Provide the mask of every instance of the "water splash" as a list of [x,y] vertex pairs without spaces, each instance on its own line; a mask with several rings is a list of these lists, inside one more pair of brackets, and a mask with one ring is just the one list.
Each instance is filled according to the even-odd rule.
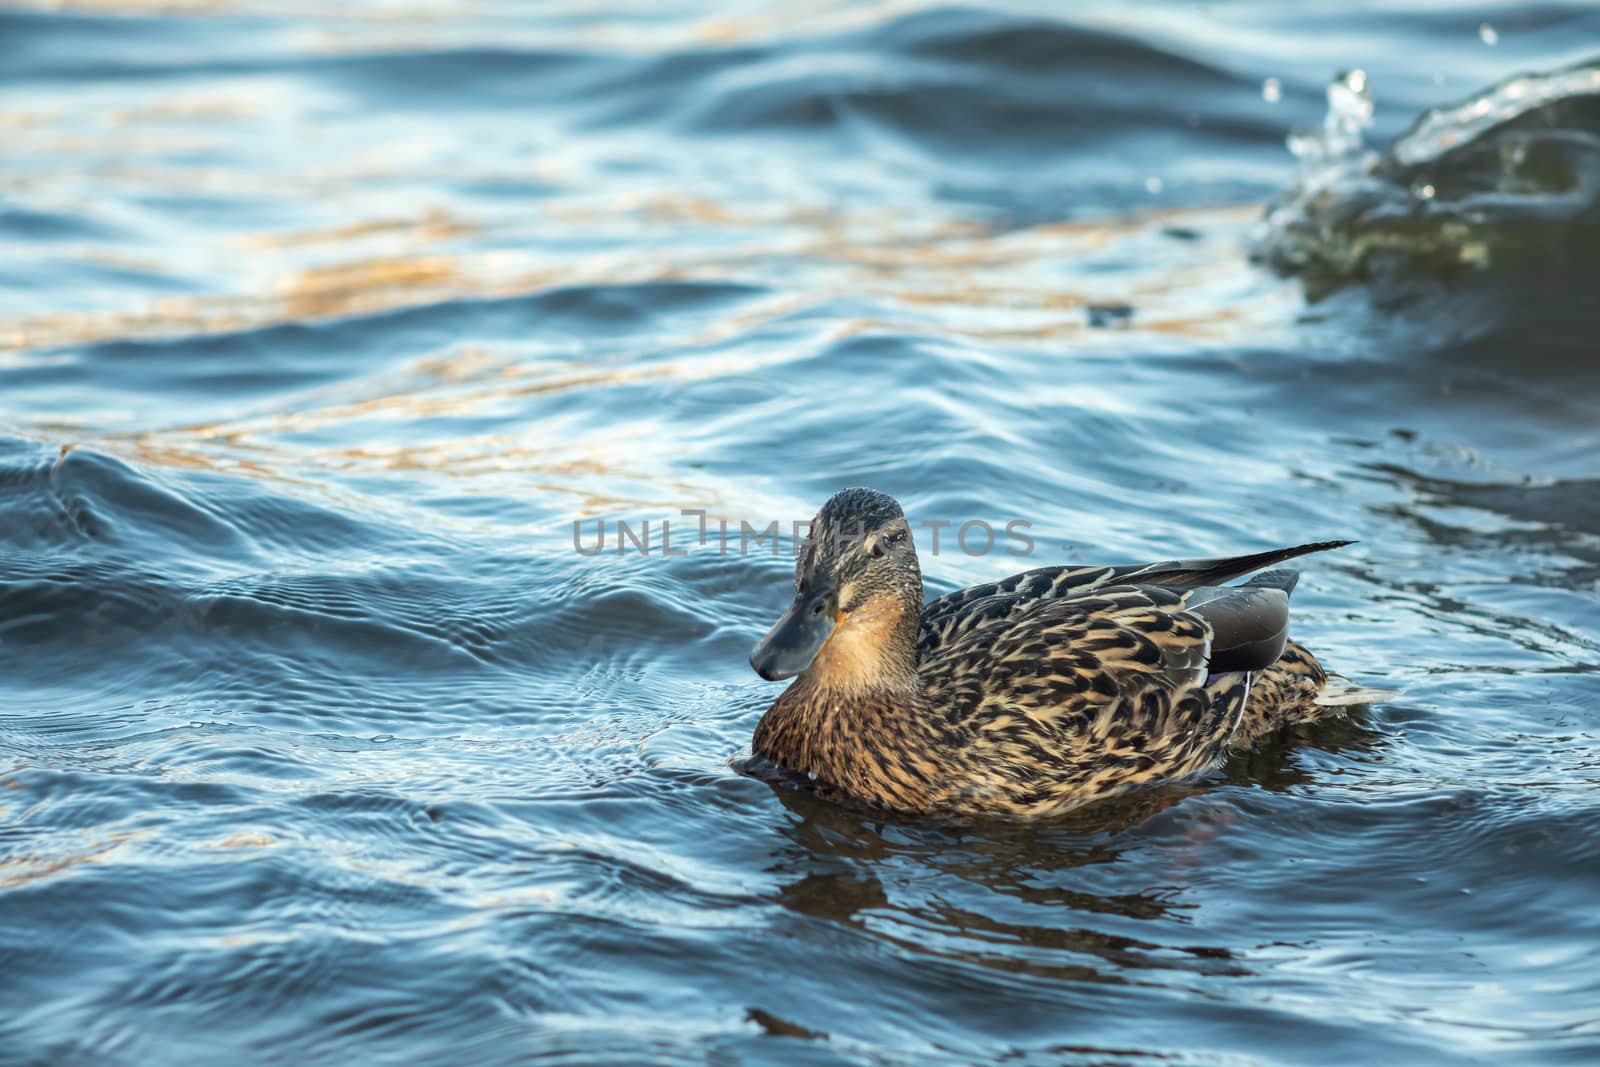
[[1437,159],[1504,123],[1511,122],[1527,112],[1600,95],[1600,64],[1547,73],[1513,77],[1464,102],[1425,111],[1409,130],[1395,141],[1391,153],[1396,162],[1408,166],[1421,165]]
[[1313,298],[1351,282],[1424,276],[1457,280],[1487,271],[1523,275],[1600,261],[1600,63],[1515,77],[1458,103],[1427,111],[1384,151],[1368,147],[1363,137],[1374,115],[1371,87],[1360,70],[1342,74],[1328,88],[1329,111],[1320,129],[1292,134],[1288,146],[1301,162],[1300,181],[1270,208],[1256,242],[1256,257],[1282,272],[1302,275]]
[[1341,73],[1328,86],[1326,92],[1328,110],[1321,126],[1313,131],[1295,130],[1288,137],[1288,148],[1301,162],[1303,183],[1325,181],[1340,177],[1350,166],[1360,166],[1377,157],[1366,148],[1363,131],[1373,124],[1374,103],[1365,72],[1357,69]]

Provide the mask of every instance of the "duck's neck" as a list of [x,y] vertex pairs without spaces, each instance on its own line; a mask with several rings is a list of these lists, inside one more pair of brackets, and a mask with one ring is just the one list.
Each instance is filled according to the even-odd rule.
[[816,692],[829,694],[845,701],[871,699],[892,701],[913,699],[919,688],[917,639],[920,622],[920,605],[901,598],[884,596],[865,603],[843,619],[802,676]]
[[[920,617],[920,605],[854,612],[842,623],[810,667],[779,697],[757,727],[752,747],[759,755],[862,799],[883,801],[910,811],[925,806],[931,793],[932,766],[910,757],[929,748],[913,737],[927,726],[922,712],[916,638]],[[891,757],[903,760],[897,769],[891,770],[882,761]]]

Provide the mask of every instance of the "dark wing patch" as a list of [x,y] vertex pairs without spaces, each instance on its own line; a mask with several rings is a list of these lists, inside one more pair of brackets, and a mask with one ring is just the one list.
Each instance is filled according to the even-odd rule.
[[1201,587],[1189,591],[1185,599],[1187,610],[1205,620],[1212,628],[1211,669],[1214,673],[1261,670],[1275,662],[1283,651],[1287,640],[1289,619],[1289,596],[1282,588],[1248,585],[1237,587]]

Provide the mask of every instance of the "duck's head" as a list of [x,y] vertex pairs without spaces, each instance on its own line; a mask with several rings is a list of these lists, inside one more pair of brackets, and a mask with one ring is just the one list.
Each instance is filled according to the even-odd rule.
[[794,599],[788,609],[751,652],[750,663],[767,680],[782,680],[809,670],[833,686],[847,687],[885,681],[903,681],[907,671],[915,675],[915,640],[922,599],[921,574],[911,533],[899,504],[890,496],[865,488],[850,488],[833,495],[819,511],[797,556]]

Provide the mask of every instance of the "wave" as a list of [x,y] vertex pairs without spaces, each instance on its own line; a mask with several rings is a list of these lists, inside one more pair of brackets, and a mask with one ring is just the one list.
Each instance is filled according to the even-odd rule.
[[[1329,85],[1329,112],[1320,130],[1291,137],[1291,147],[1302,160],[1301,180],[1270,207],[1255,246],[1255,257],[1279,271],[1304,278],[1309,297],[1317,301],[1350,285],[1365,284],[1384,309],[1420,314],[1452,342],[1505,338],[1507,328],[1537,321],[1539,329],[1517,334],[1518,350],[1567,353],[1586,344],[1592,332],[1592,297],[1577,281],[1600,267],[1600,61],[1558,70],[1512,77],[1458,102],[1427,111],[1382,151],[1371,149],[1362,135],[1372,116],[1371,89],[1362,71],[1347,72]],[[1441,322],[1437,312],[1448,309],[1453,321]]]

